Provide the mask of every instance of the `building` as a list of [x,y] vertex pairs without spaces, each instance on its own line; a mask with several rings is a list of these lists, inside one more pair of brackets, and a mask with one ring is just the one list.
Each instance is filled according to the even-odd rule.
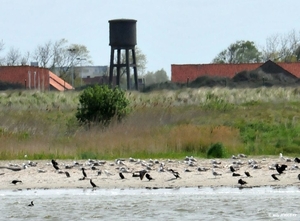
[[171,81],[175,83],[184,83],[193,81],[197,78],[202,76],[219,77],[224,77],[233,78],[237,74],[244,71],[250,71],[260,69],[267,73],[282,73],[286,75],[292,75],[295,77],[300,78],[300,62],[286,63],[281,62],[277,63],[269,60],[264,63],[255,63],[233,64],[173,64],[171,66]]
[[0,82],[6,82],[23,85],[23,89],[32,89],[44,91],[53,90],[62,91],[75,89],[71,85],[60,78],[49,70],[48,69],[35,66],[30,66],[24,65],[22,66],[0,66]]

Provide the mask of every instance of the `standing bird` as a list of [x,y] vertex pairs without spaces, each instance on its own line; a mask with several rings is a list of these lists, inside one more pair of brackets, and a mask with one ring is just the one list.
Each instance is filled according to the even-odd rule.
[[174,175],[176,179],[179,178],[181,178],[179,174],[179,172],[172,170],[174,169],[169,169],[170,172]]
[[279,182],[279,179],[275,176],[277,175],[273,174],[271,175],[274,180],[278,180]]
[[280,166],[277,164],[276,163],[275,167],[277,171],[279,174],[279,175],[283,173],[283,172],[287,167],[287,165],[283,164]]
[[27,205],[31,207],[35,205],[34,204],[32,200],[30,204]]
[[145,175],[148,180],[151,181],[153,178],[149,175],[151,174],[146,173],[148,174]]
[[90,183],[94,189],[95,188],[98,186],[91,180],[93,179],[90,179]]
[[15,185],[19,182],[22,183],[22,181],[20,180],[13,180],[11,183]]
[[65,171],[66,176],[69,177],[70,177],[70,176],[69,172]]
[[293,160],[297,163],[300,163],[300,159],[297,157]]
[[239,179],[238,182],[238,184],[242,185],[240,186],[247,184],[247,182],[241,179]]
[[251,177],[250,173],[247,171],[244,172],[247,177]]
[[300,174],[298,174],[298,178],[300,181]]
[[125,179],[124,175],[120,172],[119,175],[121,179]]
[[82,172],[84,177],[87,177],[87,175],[85,171],[85,168],[82,168]]
[[232,176],[241,176],[241,175],[237,173],[233,173]]
[[217,177],[215,176],[222,176],[222,174],[217,172],[213,169],[212,168],[212,173],[215,178]]
[[230,170],[232,173],[236,171],[231,164],[230,169]]

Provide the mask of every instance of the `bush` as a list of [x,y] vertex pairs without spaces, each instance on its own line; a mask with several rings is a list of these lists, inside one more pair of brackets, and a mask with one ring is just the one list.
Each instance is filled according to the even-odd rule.
[[215,144],[211,144],[207,152],[207,158],[221,158],[225,157],[225,151],[224,147],[222,143],[213,143]]
[[110,88],[106,85],[98,86],[100,85],[95,85],[85,89],[80,95],[79,100],[79,105],[77,109],[76,117],[80,124],[86,124],[90,125],[91,123],[95,123],[100,124],[104,126],[108,126],[111,122],[114,117],[119,121],[126,116],[129,111],[128,107],[129,101],[125,96],[125,92],[118,88],[113,88],[115,89]]

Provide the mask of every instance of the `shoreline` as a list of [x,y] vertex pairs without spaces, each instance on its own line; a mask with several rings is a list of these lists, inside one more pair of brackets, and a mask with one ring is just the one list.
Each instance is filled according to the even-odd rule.
[[[55,169],[50,160],[40,160],[36,161],[22,160],[0,161],[0,190],[53,189],[92,189],[90,180],[97,185],[97,189],[167,189],[190,188],[222,188],[226,187],[235,188],[252,188],[263,187],[282,188],[294,186],[300,187],[300,181],[298,178],[300,164],[295,162],[293,158],[289,163],[285,159],[277,157],[260,157],[232,159],[214,159],[216,160],[187,157],[186,159],[178,160],[173,160],[161,159],[155,160],[121,159],[113,161],[95,160],[79,160],[75,164],[73,160],[55,160],[58,164],[59,170]],[[274,180],[270,175],[279,173],[273,167],[276,163],[280,165],[285,164],[287,167],[283,174],[277,176],[280,180]],[[133,178],[133,173],[145,170],[153,179],[149,181],[145,175],[141,181],[139,176]],[[229,166],[233,166],[236,170],[235,172],[242,176],[233,176]],[[86,169],[87,178],[83,179],[82,167]],[[238,182],[239,178],[248,183],[241,186]],[[179,173],[180,178],[176,178],[170,169]],[[251,178],[245,175],[245,171],[250,172]],[[21,180],[16,184],[12,184],[12,180]],[[121,179],[119,175],[120,170],[125,178]],[[66,170],[70,174],[70,178],[65,175]],[[213,169],[220,175],[213,175]]]

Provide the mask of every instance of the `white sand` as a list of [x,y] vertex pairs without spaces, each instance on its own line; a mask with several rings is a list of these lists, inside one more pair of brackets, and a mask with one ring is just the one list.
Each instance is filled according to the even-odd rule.
[[[239,177],[233,177],[229,167],[233,162],[239,160],[227,159],[217,160],[221,162],[215,170],[223,175],[214,177],[212,173],[213,164],[207,159],[196,159],[195,166],[190,166],[183,160],[175,160],[169,163],[167,160],[159,159],[159,163],[154,163],[148,172],[155,180],[148,181],[145,176],[142,181],[137,177],[132,177],[132,173],[122,173],[126,178],[122,180],[119,176],[119,167],[125,167],[133,172],[145,169],[141,162],[129,162],[129,159],[125,159],[124,165],[119,165],[114,161],[107,161],[103,166],[96,166],[97,170],[92,170],[90,165],[88,165],[88,161],[82,160],[77,162],[84,165],[75,166],[71,169],[65,169],[65,165],[74,165],[73,160],[57,160],[61,171],[67,171],[71,174],[69,178],[63,173],[61,174],[53,168],[50,160],[34,161],[38,164],[19,171],[15,171],[5,168],[15,164],[22,166],[23,163],[27,164],[29,160],[19,161],[0,161],[0,189],[5,189],[52,188],[92,188],[89,179],[92,179],[95,184],[100,188],[169,188],[192,187],[239,187],[238,180],[241,178],[247,182],[246,187],[269,186],[300,186],[300,182],[298,178],[299,169],[290,169],[295,165],[300,166],[300,164],[293,162],[287,162],[277,157],[271,157],[265,158],[261,157],[252,159],[257,161],[257,165],[262,169],[253,169],[248,162],[251,157],[238,159],[243,163],[237,172],[242,175]],[[276,163],[289,165],[287,169],[282,175],[278,176],[281,181],[275,181],[270,174],[277,174],[277,170],[270,170],[268,167]],[[177,179],[166,169],[172,169],[179,172],[181,178]],[[88,179],[82,180],[78,180],[83,177],[81,169],[83,166],[86,170]],[[158,172],[161,162],[164,162],[165,172]],[[208,171],[200,172],[196,168],[203,167],[210,169]],[[12,180],[21,180],[23,183],[11,184]],[[252,177],[246,177],[245,170],[251,173]],[[109,171],[112,175],[107,176],[103,170]],[[97,175],[99,169],[102,171],[102,175]],[[38,172],[38,170],[45,170],[45,173]],[[192,172],[184,172],[186,168]],[[144,163],[149,163],[149,160],[145,160]]]

